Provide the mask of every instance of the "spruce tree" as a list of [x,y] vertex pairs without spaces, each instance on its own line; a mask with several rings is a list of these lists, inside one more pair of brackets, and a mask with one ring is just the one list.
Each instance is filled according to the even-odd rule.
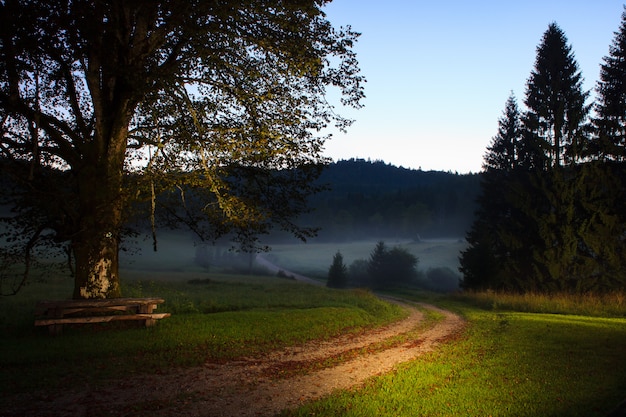
[[370,281],[370,285],[376,288],[383,286],[388,275],[386,259],[387,259],[388,249],[386,245],[383,241],[379,241],[371,253],[367,269],[368,277]]
[[463,274],[462,288],[471,289],[481,289],[502,286],[505,278],[502,273],[508,250],[502,246],[501,236],[509,234],[502,229],[509,227],[510,223],[509,217],[511,213],[506,200],[505,194],[512,174],[517,165],[517,155],[521,135],[520,112],[515,97],[512,92],[506,103],[503,114],[498,123],[498,133],[492,140],[484,157],[481,193],[478,200],[479,208],[474,222],[467,236],[469,247],[461,254],[460,265],[460,270]]
[[604,57],[600,73],[600,80],[597,86],[597,103],[595,108],[597,117],[593,120],[596,131],[596,139],[592,156],[598,159],[612,161],[626,161],[626,8],[625,6],[619,30],[615,35],[613,42],[609,49],[609,56]]
[[348,283],[348,273],[347,268],[343,262],[343,258],[342,254],[338,251],[333,258],[333,262],[330,267],[328,274],[327,287],[334,288],[346,288]]
[[[519,269],[527,271],[528,275],[525,289],[537,289],[549,291],[572,290],[579,286],[579,280],[583,279],[577,267],[579,263],[580,224],[588,216],[578,205],[580,194],[577,179],[579,168],[578,163],[582,162],[589,145],[589,127],[588,122],[590,106],[585,103],[589,93],[582,90],[582,76],[563,31],[554,23],[549,25],[538,48],[535,66],[528,81],[525,102],[527,110],[523,119],[522,160],[532,161],[527,172],[521,174],[516,185],[520,190],[518,199],[511,202],[518,214],[520,247],[524,256],[517,260]],[[543,149],[543,155],[536,153]]]
[[581,187],[585,193],[585,198],[580,200],[590,217],[584,225],[584,254],[596,264],[595,272],[592,276],[595,285],[600,289],[626,288],[626,210],[626,18],[626,6],[621,17],[621,23],[609,48],[609,55],[604,57],[600,72],[600,80],[596,86],[597,96],[594,121],[594,145],[589,156],[595,161],[586,165],[581,173]]
[[548,165],[556,167],[577,162],[582,156],[588,139],[587,135],[588,127],[586,123],[591,108],[585,102],[590,93],[582,90],[582,76],[571,48],[564,33],[556,23],[552,23],[544,34],[541,43],[537,49],[537,55],[534,68],[527,83],[525,104],[528,109],[525,118],[525,123],[531,142],[535,142],[546,153]]
[[585,104],[588,94],[582,91],[582,77],[564,33],[556,24],[550,24],[538,48],[535,66],[528,81],[525,102],[527,110],[521,117],[517,114],[512,97],[507,103],[504,116],[500,121],[498,135],[494,138],[485,158],[485,168],[480,207],[476,221],[468,235],[470,245],[461,257],[461,270],[464,274],[463,287],[468,288],[490,288],[523,291],[560,291],[581,288],[582,277],[588,268],[581,268],[580,255],[581,230],[588,215],[578,201],[581,197],[577,163],[582,161],[583,151],[588,145],[588,116],[590,107]]
[[487,149],[484,159],[483,167],[486,173],[506,173],[511,171],[517,166],[517,156],[521,130],[520,117],[520,113],[515,96],[512,91],[507,101],[502,115],[498,122],[498,132],[496,136],[492,138],[491,144]]

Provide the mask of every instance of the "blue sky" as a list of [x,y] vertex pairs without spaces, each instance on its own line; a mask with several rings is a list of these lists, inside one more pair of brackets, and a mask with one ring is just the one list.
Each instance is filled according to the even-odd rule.
[[480,171],[485,150],[497,130],[497,123],[512,90],[523,108],[526,82],[534,65],[537,47],[550,22],[556,22],[565,33],[585,79],[584,89],[593,89],[599,76],[599,68],[620,25],[623,3],[615,0],[438,1],[406,0],[335,0],[323,9],[335,27],[349,25],[362,35],[356,47],[362,73],[367,79],[363,110],[339,109],[340,113],[357,120],[347,133],[335,132],[332,139],[326,143],[326,155],[336,160],[355,157],[382,161],[407,168],[449,171],[463,173]]

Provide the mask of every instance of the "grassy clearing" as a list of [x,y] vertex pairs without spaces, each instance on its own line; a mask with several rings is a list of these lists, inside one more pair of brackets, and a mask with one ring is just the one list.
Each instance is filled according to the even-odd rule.
[[124,377],[135,374],[161,372],[174,367],[199,365],[208,361],[218,361],[262,353],[288,345],[298,344],[313,339],[325,339],[342,333],[357,332],[404,317],[406,313],[398,307],[381,301],[369,293],[361,291],[342,291],[310,286],[279,278],[240,276],[210,276],[205,275],[193,285],[186,281],[133,281],[125,289],[126,296],[161,296],[167,300],[158,310],[173,313],[172,317],[161,321],[153,328],[130,328],[115,324],[94,325],[67,329],[61,337],[49,337],[44,329],[35,329],[33,325],[33,308],[37,299],[53,297],[64,291],[52,283],[31,285],[25,293],[15,297],[2,299],[0,307],[0,385],[5,391],[18,392],[53,386],[66,386],[101,383],[108,378]]
[[[336,291],[299,284],[289,280],[266,277],[208,275],[201,270],[188,267],[191,260],[168,254],[180,262],[169,268],[159,266],[158,259],[139,259],[124,271],[126,296],[163,296],[167,301],[158,311],[175,313],[152,329],[71,329],[60,338],[51,338],[31,324],[36,300],[67,298],[71,293],[71,282],[64,281],[31,284],[19,296],[0,299],[0,404],[3,392],[17,392],[49,387],[107,383],[105,379],[163,372],[169,369],[264,352],[278,347],[370,327],[400,318],[404,312],[364,292]],[[396,295],[419,301],[424,301],[457,311],[468,319],[468,329],[460,338],[433,353],[400,367],[396,372],[369,381],[363,389],[339,392],[284,416],[489,416],[604,416],[626,396],[626,360],[623,351],[626,341],[626,295],[618,293],[602,297],[590,295],[571,297],[485,293],[444,296],[408,291]],[[337,249],[346,257],[366,258],[376,242],[342,245],[277,246],[271,254],[278,265],[301,273],[316,266],[325,273]],[[443,262],[458,252],[458,243],[425,242],[416,244],[422,267]],[[310,364],[314,369],[327,364]]]
[[504,312],[478,308],[474,305],[449,299],[438,304],[460,312],[469,320],[468,329],[460,339],[445,345],[439,350],[401,367],[394,373],[370,380],[361,390],[342,391],[282,416],[305,416],[314,415],[337,416],[478,416],[604,416],[622,400],[626,391],[626,360],[623,355],[623,348],[626,344],[626,318],[607,318],[520,312]]

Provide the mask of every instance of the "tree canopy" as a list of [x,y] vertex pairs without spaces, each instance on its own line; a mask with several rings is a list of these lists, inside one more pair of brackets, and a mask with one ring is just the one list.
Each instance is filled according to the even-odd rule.
[[95,298],[119,296],[118,252],[130,219],[141,210],[154,224],[161,218],[171,225],[185,223],[207,240],[233,232],[244,245],[254,245],[255,236],[277,225],[303,238],[314,232],[293,223],[295,216],[306,209],[306,196],[317,189],[311,185],[326,161],[320,153],[326,138],[319,133],[331,123],[344,130],[351,122],[338,115],[325,96],[329,88],[338,88],[342,104],[359,108],[364,84],[352,46],[359,35],[349,29],[334,29],[321,10],[326,0],[303,0],[291,2],[250,0],[210,2],[197,0],[161,1],[149,0],[67,1],[8,0],[0,3],[0,169],[7,186],[3,188],[2,203],[14,209],[4,220],[27,261],[32,248],[44,242],[62,245],[70,260],[75,278],[74,297]]

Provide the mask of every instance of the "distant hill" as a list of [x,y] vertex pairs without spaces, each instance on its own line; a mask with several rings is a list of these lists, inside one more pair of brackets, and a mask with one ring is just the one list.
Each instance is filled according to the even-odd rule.
[[396,237],[400,238],[435,237],[463,237],[472,222],[480,186],[480,174],[460,174],[438,171],[426,171],[401,168],[379,161],[367,161],[360,159],[350,159],[330,164],[318,180],[328,186],[328,190],[315,195],[310,201],[313,212],[301,218],[309,224],[322,227],[318,239],[343,239]]

